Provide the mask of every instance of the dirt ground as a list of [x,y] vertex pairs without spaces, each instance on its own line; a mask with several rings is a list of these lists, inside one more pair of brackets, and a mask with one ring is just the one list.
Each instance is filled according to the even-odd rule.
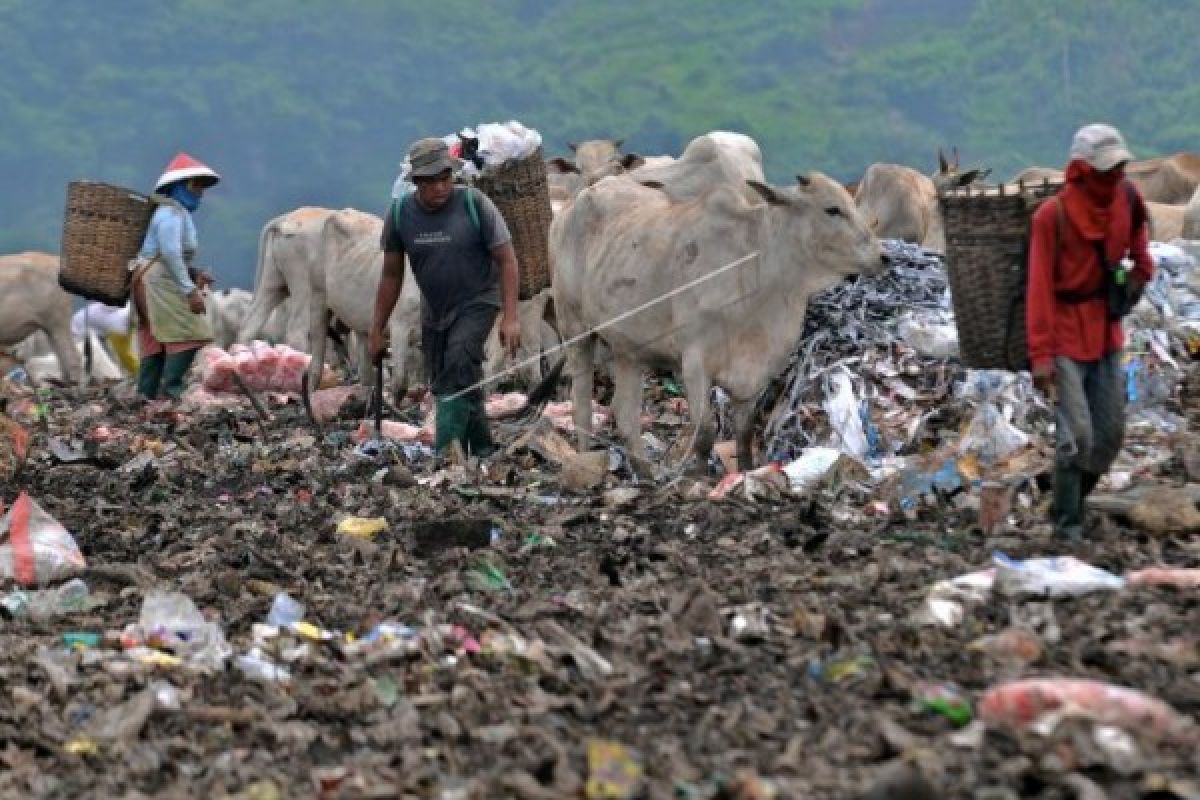
[[[925,683],[948,684],[973,706],[988,687],[1018,676],[1086,677],[1146,691],[1194,720],[1200,718],[1200,603],[1194,591],[1140,588],[1044,601],[996,599],[969,609],[957,627],[923,625],[915,618],[932,583],[987,567],[995,550],[1016,557],[1069,554],[1117,574],[1150,565],[1200,567],[1200,543],[1193,537],[1151,535],[1106,518],[1083,544],[1065,548],[1052,539],[1040,502],[985,537],[969,504],[946,497],[911,514],[872,512],[868,490],[850,482],[806,494],[711,500],[688,477],[640,484],[622,470],[608,475],[607,486],[575,495],[559,490],[560,466],[523,447],[489,464],[486,473],[356,455],[347,420],[316,436],[296,405],[276,409],[261,427],[250,411],[147,415],[103,394],[57,391],[43,397],[45,415],[33,423],[29,462],[0,496],[8,505],[22,488],[75,535],[88,563],[83,574],[97,607],[52,619],[0,618],[0,797],[487,798],[647,797],[652,798],[1200,798],[1200,750],[1193,742],[1147,741],[1135,730],[1138,751],[1123,760],[1098,745],[1089,726],[1063,724],[1052,738],[957,723],[918,704]],[[215,672],[129,654],[119,641],[151,590],[182,591],[222,630],[234,654]],[[304,604],[312,628],[261,639],[262,657],[291,676],[249,676],[238,667],[280,590]],[[968,646],[1015,625],[1035,633],[1042,650],[1031,664]],[[386,518],[386,531],[362,540],[336,531],[344,517]],[[88,456],[67,465],[48,450],[51,436]],[[1140,482],[1180,483],[1182,466],[1170,463]],[[99,644],[68,648],[64,633],[100,633]],[[608,753],[609,783],[602,782],[603,741],[624,746]],[[102,424],[115,434],[99,446],[85,443]],[[510,443],[523,431],[500,424],[500,439]],[[655,430],[667,442],[681,435],[673,426]]]

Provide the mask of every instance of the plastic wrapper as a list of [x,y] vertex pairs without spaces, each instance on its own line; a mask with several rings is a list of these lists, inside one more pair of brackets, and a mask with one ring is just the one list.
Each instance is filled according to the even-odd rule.
[[177,592],[165,592],[154,590],[145,595],[137,626],[146,642],[156,647],[169,650],[184,659],[191,665],[204,671],[221,671],[232,652],[218,624],[207,620],[187,596]]
[[1002,459],[1019,449],[1029,444],[1029,436],[1012,424],[1011,420],[992,402],[984,402],[979,406],[968,427],[960,443],[960,452],[973,454],[984,463],[993,463]]
[[383,420],[382,425],[382,431],[376,432],[374,421],[363,421],[351,437],[354,442],[360,444],[373,440],[381,433],[383,438],[390,441],[412,443],[420,442],[428,444],[432,444],[434,437],[433,429],[391,420]]
[[1013,596],[1075,596],[1097,591],[1115,591],[1123,588],[1126,582],[1120,577],[1069,556],[1016,560],[998,552],[993,558],[996,569],[995,589],[1002,594]]
[[341,386],[325,389],[321,389],[311,394],[310,399],[313,415],[320,422],[329,422],[337,419],[346,405],[352,401],[360,401],[365,402],[368,398],[369,388],[358,385],[351,386]]
[[829,380],[829,390],[824,404],[833,432],[833,440],[830,444],[860,459],[866,458],[870,449],[861,414],[858,398],[854,390],[850,375],[843,370],[831,376]]
[[805,448],[798,459],[786,465],[783,469],[788,478],[790,486],[793,491],[803,491],[819,483],[834,467],[843,454],[835,448],[823,447]]
[[936,582],[930,589],[918,618],[922,623],[939,625],[945,627],[955,627],[962,622],[967,607],[984,603],[990,596],[994,585],[996,574],[995,569],[988,569],[959,576],[954,579]]
[[1200,568],[1187,568],[1153,567],[1130,572],[1125,575],[1126,583],[1130,586],[1168,587],[1180,589],[1200,589]]
[[897,331],[902,339],[919,354],[928,358],[939,359],[949,359],[958,357],[958,335],[952,314],[941,312],[926,312],[921,314],[907,314],[898,322]]
[[1065,718],[1081,718],[1122,729],[1158,741],[1196,741],[1196,729],[1192,722],[1165,703],[1140,691],[1095,681],[1060,678],[1045,678],[1016,681],[989,689],[978,703],[979,716],[988,726],[1018,732],[1030,731],[1048,735]]
[[24,586],[44,586],[70,579],[76,571],[86,568],[86,562],[74,538],[59,522],[26,494],[22,492],[0,520],[0,580],[13,580]]

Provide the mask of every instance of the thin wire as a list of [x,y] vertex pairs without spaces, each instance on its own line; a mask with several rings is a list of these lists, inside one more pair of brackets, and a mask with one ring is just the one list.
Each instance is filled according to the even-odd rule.
[[561,343],[524,360],[452,395],[448,399],[456,399],[500,380],[522,369],[540,361],[543,357],[565,349],[648,308],[689,290],[703,282],[748,262],[759,255],[759,251],[754,251],[738,259],[675,288],[632,309],[590,328],[579,334]]

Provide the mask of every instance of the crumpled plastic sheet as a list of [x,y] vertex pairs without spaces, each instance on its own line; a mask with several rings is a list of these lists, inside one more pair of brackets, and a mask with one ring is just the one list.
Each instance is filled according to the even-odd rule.
[[[810,299],[804,334],[782,376],[768,389],[763,402],[769,458],[789,461],[805,448],[832,443],[839,447],[829,419],[819,411],[830,399],[829,375],[844,370],[850,377],[859,403],[864,432],[870,444],[866,457],[874,460],[913,449],[935,415],[941,428],[958,427],[956,416],[965,421],[982,400],[991,398],[1013,424],[1026,430],[1026,402],[1033,390],[1028,378],[1023,381],[1008,373],[996,373],[987,392],[962,391],[961,387],[976,379],[976,372],[968,371],[950,355],[935,358],[900,333],[931,330],[938,326],[954,326],[945,265],[941,255],[907,243],[884,239],[882,244],[893,265],[883,276],[852,278]],[[948,352],[946,337],[934,334],[932,344]],[[953,409],[942,402],[958,384]]]

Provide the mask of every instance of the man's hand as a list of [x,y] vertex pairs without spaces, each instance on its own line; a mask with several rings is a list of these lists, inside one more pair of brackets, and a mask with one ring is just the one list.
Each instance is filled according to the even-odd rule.
[[387,346],[387,335],[385,330],[381,328],[372,327],[368,337],[368,353],[372,364],[378,364],[382,361],[386,354]]
[[506,313],[502,317],[499,330],[500,340],[509,358],[515,357],[521,342],[520,329],[519,321],[514,316]]
[[202,314],[206,313],[206,308],[203,296],[199,288],[194,288],[187,297],[189,308],[193,314]]
[[1035,367],[1033,370],[1033,379],[1035,387],[1044,395],[1051,404],[1057,403],[1057,385],[1055,369],[1052,363],[1051,364]]

